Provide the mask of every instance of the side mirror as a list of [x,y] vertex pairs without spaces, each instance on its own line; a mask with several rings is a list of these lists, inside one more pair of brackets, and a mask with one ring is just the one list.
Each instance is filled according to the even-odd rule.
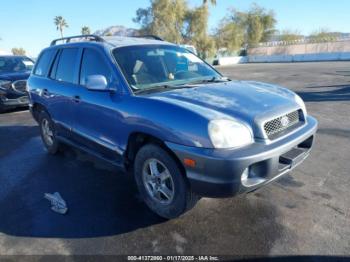
[[94,91],[105,91],[109,90],[107,88],[108,85],[106,77],[102,75],[89,75],[91,76],[87,76],[85,80],[87,90],[88,89]]

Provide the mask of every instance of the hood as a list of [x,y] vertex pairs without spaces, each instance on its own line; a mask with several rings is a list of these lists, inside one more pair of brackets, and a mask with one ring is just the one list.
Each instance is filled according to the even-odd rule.
[[19,72],[5,73],[0,73],[0,80],[6,80],[10,81],[23,80],[28,79],[30,75],[30,71],[23,71]]
[[250,124],[250,126],[257,126],[263,122],[293,111],[299,109],[299,105],[295,101],[293,92],[287,89],[274,85],[265,83],[248,81],[232,81],[228,82],[218,83],[213,84],[201,85],[191,88],[178,89],[160,93],[152,94],[152,98],[161,100],[176,104],[180,106],[185,107],[202,115],[210,119],[217,118],[234,118]]

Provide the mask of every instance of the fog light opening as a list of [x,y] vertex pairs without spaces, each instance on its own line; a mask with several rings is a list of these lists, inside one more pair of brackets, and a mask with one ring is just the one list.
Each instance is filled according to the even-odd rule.
[[246,168],[242,174],[241,179],[242,184],[244,180],[245,182],[248,178],[249,174],[249,168]]
[[246,168],[243,172],[241,176],[241,182],[243,186],[248,187],[253,187],[258,185],[264,182],[266,180],[253,174],[253,172],[251,172],[250,168]]

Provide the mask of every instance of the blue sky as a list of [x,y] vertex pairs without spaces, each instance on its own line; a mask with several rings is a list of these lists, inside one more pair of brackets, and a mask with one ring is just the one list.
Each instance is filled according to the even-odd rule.
[[[82,26],[87,24],[93,31],[113,25],[122,25],[137,28],[138,24],[133,24],[132,19],[135,15],[137,8],[149,6],[149,0],[62,0],[58,1],[36,0],[2,0],[0,11],[0,50],[9,50],[13,47],[24,47],[29,55],[36,56],[41,49],[47,46],[52,39],[60,37],[53,23],[54,16],[60,15],[64,16],[69,24],[69,28],[65,30],[65,35],[72,35],[79,34]],[[254,2],[264,7],[275,11],[278,22],[277,29],[296,29],[305,35],[320,28],[326,28],[333,31],[350,32],[350,0],[257,0],[253,1],[247,0],[217,0],[217,6],[211,8],[211,14],[209,24],[210,29],[214,28],[221,19],[227,12],[227,7],[234,7],[245,11]],[[200,4],[202,0],[187,0],[193,6]]]

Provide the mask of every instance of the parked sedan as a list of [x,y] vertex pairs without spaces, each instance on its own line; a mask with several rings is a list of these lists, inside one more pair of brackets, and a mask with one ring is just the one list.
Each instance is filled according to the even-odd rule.
[[23,107],[28,105],[28,99],[27,95],[26,86],[27,80],[34,65],[34,61],[29,58],[25,56],[0,56],[0,112],[6,111],[6,110],[18,107]]

